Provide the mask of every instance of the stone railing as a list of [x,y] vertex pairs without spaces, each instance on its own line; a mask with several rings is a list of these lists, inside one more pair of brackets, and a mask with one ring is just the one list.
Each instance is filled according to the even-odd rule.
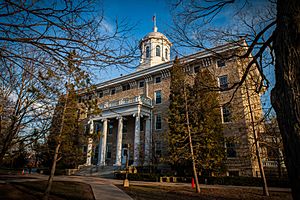
[[277,162],[275,161],[263,161],[263,166],[265,167],[276,168],[277,166]]
[[136,96],[132,98],[124,98],[117,100],[110,101],[99,105],[100,110],[101,109],[105,109],[112,108],[118,106],[126,106],[132,104],[137,104],[137,103],[146,105],[151,106],[152,106],[152,100],[149,98],[142,96]]

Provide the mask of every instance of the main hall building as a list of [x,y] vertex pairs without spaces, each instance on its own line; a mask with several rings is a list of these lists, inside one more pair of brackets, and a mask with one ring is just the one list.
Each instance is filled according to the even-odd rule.
[[[113,166],[120,167],[126,164],[125,154],[129,155],[129,165],[138,166],[147,166],[155,164],[162,165],[162,157],[167,155],[168,145],[166,138],[168,130],[168,122],[167,124],[170,87],[170,70],[173,64],[170,54],[172,44],[165,35],[157,31],[155,26],[153,32],[148,33],[140,42],[141,58],[136,71],[96,85],[92,92],[81,93],[80,102],[97,99],[98,105],[102,112],[98,115],[81,114],[80,118],[88,124],[87,128],[90,133],[97,132],[101,133],[100,141],[93,141],[90,137],[85,148],[87,157],[85,165]],[[252,124],[258,122],[262,116],[262,110],[260,100],[260,94],[256,93],[255,89],[260,79],[257,69],[253,66],[246,81],[237,90],[220,92],[220,114],[224,128],[224,136],[234,138],[231,143],[226,143],[228,175],[253,176],[258,176],[258,165],[254,155],[253,129]],[[192,78],[203,68],[209,69],[218,82],[220,88],[225,89],[240,81],[250,59],[242,59],[235,57],[226,60],[221,58],[244,53],[247,49],[246,45],[232,44],[228,44],[203,51],[180,58],[180,62],[184,64],[186,74]],[[256,132],[260,132],[261,126],[255,126]]]

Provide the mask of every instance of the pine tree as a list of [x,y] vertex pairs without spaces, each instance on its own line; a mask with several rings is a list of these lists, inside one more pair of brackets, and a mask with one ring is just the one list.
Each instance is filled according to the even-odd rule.
[[169,126],[170,130],[168,139],[171,147],[170,156],[171,160],[175,161],[180,163],[181,160],[188,161],[192,163],[192,167],[195,180],[196,184],[196,192],[200,194],[200,188],[198,180],[198,176],[193,146],[193,140],[191,134],[191,129],[189,121],[189,108],[187,98],[188,100],[189,92],[186,86],[188,86],[185,74],[182,66],[176,57],[171,74],[170,99]]
[[169,132],[168,136],[169,146],[169,161],[173,164],[175,164],[180,167],[189,166],[193,165],[193,171],[196,182],[197,192],[200,192],[200,188],[198,188],[197,173],[198,170],[208,172],[220,172],[224,169],[225,157],[224,136],[223,138],[219,103],[218,98],[218,93],[211,88],[216,88],[214,79],[210,74],[208,70],[203,70],[199,72],[194,80],[184,72],[183,68],[178,59],[175,59],[171,74],[170,98],[169,115],[168,121],[169,125]]
[[190,97],[189,101],[190,109],[190,118],[192,130],[193,145],[196,153],[196,160],[198,165],[198,169],[206,173],[211,174],[211,172],[218,173],[222,173],[225,168],[225,152],[224,137],[222,131],[222,125],[220,111],[219,97],[218,92],[213,90],[213,88],[216,88],[216,81],[207,69],[204,69],[198,73],[195,79],[194,85],[190,89]]

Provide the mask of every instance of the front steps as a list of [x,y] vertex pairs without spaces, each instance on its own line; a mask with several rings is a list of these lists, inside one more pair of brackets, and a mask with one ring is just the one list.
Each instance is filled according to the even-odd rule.
[[82,176],[91,176],[107,178],[114,178],[114,167],[112,166],[100,166],[93,165],[89,166],[81,166],[77,173],[75,173],[75,175]]

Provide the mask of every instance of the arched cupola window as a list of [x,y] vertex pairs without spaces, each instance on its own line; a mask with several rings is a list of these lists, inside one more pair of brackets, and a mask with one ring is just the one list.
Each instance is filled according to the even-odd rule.
[[149,58],[150,56],[150,47],[148,45],[146,48],[146,58]]
[[156,56],[160,56],[160,46],[158,44],[156,47]]
[[166,47],[165,52],[165,59],[168,60],[168,49]]

